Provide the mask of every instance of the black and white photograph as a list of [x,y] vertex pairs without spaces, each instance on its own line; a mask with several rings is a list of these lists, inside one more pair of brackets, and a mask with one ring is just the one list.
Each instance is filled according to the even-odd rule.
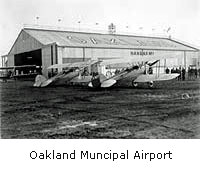
[[200,0],[194,0],[106,0],[0,0],[0,118],[0,138],[5,139],[200,139]]

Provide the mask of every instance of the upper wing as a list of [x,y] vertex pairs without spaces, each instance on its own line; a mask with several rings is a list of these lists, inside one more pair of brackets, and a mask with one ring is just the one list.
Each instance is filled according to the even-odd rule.
[[0,67],[0,70],[5,70],[14,69],[14,65],[13,67]]
[[0,67],[0,70],[4,70],[13,69],[17,69],[30,68],[34,68],[38,66],[35,65],[23,65],[19,66],[14,66],[4,67]]
[[78,68],[87,67],[91,65],[100,62],[97,60],[93,60],[91,61],[79,62],[71,63],[57,64],[52,65],[47,68],[48,69],[63,68]]
[[63,64],[55,64],[48,67],[47,69],[54,69],[59,68],[63,68],[70,67],[68,66],[72,63],[67,63]]
[[109,65],[122,64],[126,64],[131,62],[133,62],[129,59],[117,58],[119,59],[113,59],[103,60],[101,61],[101,65],[104,66],[105,64],[105,66]]

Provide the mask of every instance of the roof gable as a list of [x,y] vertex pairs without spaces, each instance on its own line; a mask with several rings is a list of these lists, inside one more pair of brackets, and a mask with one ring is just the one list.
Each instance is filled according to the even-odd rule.
[[28,33],[26,31],[22,30],[18,36],[11,49],[8,54],[10,55],[13,54],[19,54],[21,53],[30,51],[39,49],[44,45],[39,41],[37,40]]

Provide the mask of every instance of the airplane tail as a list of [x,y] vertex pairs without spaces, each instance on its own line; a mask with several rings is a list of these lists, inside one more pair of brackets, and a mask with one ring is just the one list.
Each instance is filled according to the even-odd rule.
[[147,65],[152,66],[158,62],[159,61],[161,60],[157,60],[153,62],[146,62]]

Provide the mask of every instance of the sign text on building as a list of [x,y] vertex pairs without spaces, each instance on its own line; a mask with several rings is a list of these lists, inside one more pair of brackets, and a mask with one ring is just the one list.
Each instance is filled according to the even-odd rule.
[[131,51],[130,54],[133,55],[139,55],[143,56],[150,55],[154,55],[154,52],[152,51]]

